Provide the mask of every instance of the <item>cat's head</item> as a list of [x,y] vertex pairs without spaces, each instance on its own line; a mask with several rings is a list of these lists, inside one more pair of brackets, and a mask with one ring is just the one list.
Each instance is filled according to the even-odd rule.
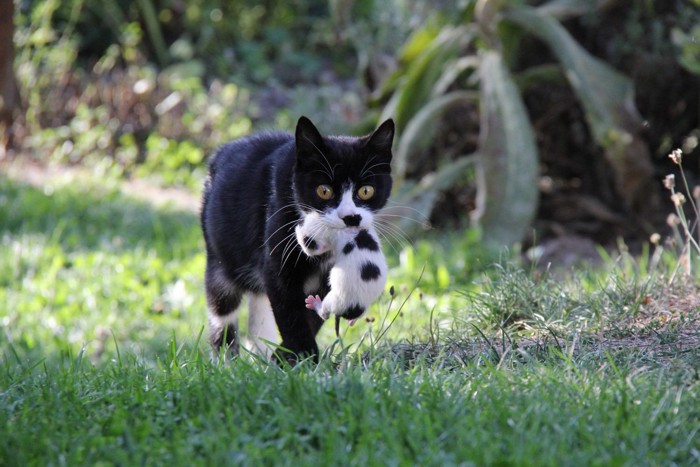
[[[307,117],[301,117],[297,124],[295,137],[296,143],[296,161],[294,179],[295,195],[302,219],[300,236],[319,239],[333,237],[335,232],[347,229],[371,228],[375,215],[386,203],[392,189],[391,166],[394,125],[393,120],[386,120],[372,134],[362,137],[323,137]],[[304,242],[299,241],[306,254],[319,254],[307,248]]]

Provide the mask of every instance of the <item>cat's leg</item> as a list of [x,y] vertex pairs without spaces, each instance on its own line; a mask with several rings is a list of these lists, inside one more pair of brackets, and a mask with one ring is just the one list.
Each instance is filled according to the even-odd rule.
[[258,354],[269,358],[274,350],[275,344],[279,343],[279,335],[269,299],[266,294],[254,294],[252,293],[248,295],[248,306],[249,310],[248,323],[248,329],[251,341],[252,351]]
[[305,298],[301,285],[297,287],[280,289],[269,289],[268,294],[277,326],[282,340],[279,348],[275,353],[275,357],[279,360],[293,365],[302,359],[312,357],[314,361],[318,363],[318,347],[315,340],[315,336],[323,321],[315,312],[305,308],[303,304]]
[[239,350],[238,325],[238,310],[242,297],[242,293],[225,275],[222,268],[214,261],[208,260],[205,275],[205,286],[208,309],[208,317],[210,329],[210,341],[215,359],[219,356],[222,348],[226,349],[228,355],[233,356],[237,355]]

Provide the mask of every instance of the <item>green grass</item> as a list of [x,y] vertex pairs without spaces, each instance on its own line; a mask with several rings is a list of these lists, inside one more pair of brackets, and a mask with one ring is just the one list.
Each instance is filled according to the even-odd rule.
[[455,371],[439,371],[422,364],[408,370],[391,360],[362,367],[352,366],[341,371],[307,366],[288,371],[240,361],[223,368],[198,360],[172,358],[156,369],[147,369],[131,359],[100,368],[67,361],[62,365],[25,372],[17,368],[3,375],[1,455],[16,465],[59,464],[182,465],[224,463],[299,465],[454,465],[463,462],[485,465],[651,465],[688,464],[697,459],[697,426],[700,409],[698,394],[680,381],[669,381],[669,372],[647,371],[631,376],[610,366],[589,372],[574,362],[552,362],[504,367],[470,365]]
[[102,186],[87,180],[69,180],[39,189],[0,178],[0,226],[0,298],[3,329],[9,343],[19,352],[36,352],[40,355],[76,352],[84,345],[88,357],[99,361],[107,343],[115,337],[125,350],[150,356],[174,334],[191,336],[191,326],[201,327],[204,304],[200,293],[204,260],[201,251],[201,236],[194,214],[166,210],[158,211],[143,202],[125,198],[115,186]]
[[645,260],[626,257],[604,270],[581,272],[563,279],[503,263],[492,267],[472,234],[452,234],[446,241],[425,240],[388,250],[395,297],[384,296],[370,312],[375,322],[361,322],[336,341],[329,326],[320,338],[327,354],[317,368],[307,363],[288,370],[247,357],[224,365],[210,362],[206,341],[202,242],[195,214],[154,206],[124,195],[117,184],[78,178],[54,181],[39,189],[0,175],[0,465],[208,465],[216,463],[259,465],[690,465],[700,463],[700,297],[693,282],[667,286],[662,267],[651,272]]

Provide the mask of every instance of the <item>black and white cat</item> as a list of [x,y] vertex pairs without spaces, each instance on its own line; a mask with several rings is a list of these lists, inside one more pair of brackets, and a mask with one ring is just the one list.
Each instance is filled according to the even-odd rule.
[[304,222],[297,225],[296,230],[297,240],[308,255],[318,255],[330,250],[333,255],[333,265],[329,274],[330,291],[322,300],[319,295],[309,295],[305,301],[307,308],[314,310],[326,321],[331,315],[344,316],[352,323],[365,312],[368,307],[379,297],[386,283],[387,266],[376,232],[372,227],[357,229],[338,229],[326,226],[324,221],[309,221],[312,217],[308,215]]
[[[324,321],[316,312],[305,307],[305,299],[310,295],[326,296],[329,292],[328,277],[334,262],[333,252],[309,256],[297,240],[296,227],[305,222],[321,223],[329,231],[354,233],[372,228],[375,213],[386,204],[392,185],[390,166],[394,131],[393,121],[387,119],[370,135],[364,137],[322,136],[308,118],[300,117],[294,135],[283,133],[261,133],[230,142],[219,149],[209,164],[209,172],[204,188],[201,222],[206,245],[207,259],[205,282],[209,316],[211,343],[216,351],[225,345],[234,354],[238,352],[238,311],[243,295],[247,293],[249,302],[249,331],[259,349],[267,349],[266,342],[277,343],[279,334],[284,354],[276,356],[292,362],[305,357],[319,357],[315,337]],[[315,242],[314,235],[309,235],[305,242]],[[343,318],[354,319],[353,313],[346,313]]]

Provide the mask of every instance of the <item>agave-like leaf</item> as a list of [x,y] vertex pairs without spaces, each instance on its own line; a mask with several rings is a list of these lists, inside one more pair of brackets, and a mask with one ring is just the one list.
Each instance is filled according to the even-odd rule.
[[610,142],[611,131],[626,131],[626,127],[641,121],[634,104],[634,88],[631,80],[589,53],[573,39],[563,26],[552,17],[533,8],[521,7],[505,12],[504,18],[515,23],[544,41],[550,48],[564,68],[567,77],[583,106],[596,141],[604,146]]
[[597,8],[603,6],[606,0],[551,0],[537,7],[539,11],[544,14],[549,15],[560,20],[564,20],[569,18],[583,15],[589,13],[595,12]]
[[404,178],[407,171],[416,159],[426,154],[426,152],[434,138],[435,132],[443,114],[449,109],[457,105],[470,103],[478,101],[478,93],[466,91],[455,91],[431,100],[417,112],[407,125],[400,137],[393,159],[393,172],[399,184]]
[[467,25],[444,28],[440,33],[430,44],[414,61],[406,71],[404,79],[397,88],[398,96],[394,115],[397,131],[401,132],[410,120],[431,97],[435,84],[440,78],[447,63],[454,59],[459,53],[475,36],[475,27]]
[[634,87],[631,80],[602,61],[594,57],[575,41],[561,24],[552,17],[535,8],[519,7],[506,12],[503,18],[518,25],[538,37],[549,47],[563,67],[566,76],[584,109],[589,126],[595,139],[605,150],[606,157],[614,171],[618,191],[625,205],[640,215],[653,199],[648,187],[653,178],[653,168],[648,150],[639,137],[642,120],[636,109],[634,101]]
[[434,207],[439,193],[447,190],[454,186],[464,182],[468,174],[473,168],[476,154],[461,157],[444,165],[436,171],[426,175],[418,182],[405,182],[392,197],[397,207],[408,206],[413,214],[406,216],[399,216],[393,221],[405,234],[409,234],[419,227],[425,227]]
[[[405,44],[398,53],[399,67],[391,73],[383,83],[379,90],[374,93],[371,97],[371,103],[378,104],[391,96],[392,98],[398,94],[398,89],[405,80],[409,68],[413,65],[420,55],[428,49],[439,34],[442,28],[437,22],[433,21],[414,31],[407,40]],[[385,117],[394,117],[393,113]]]
[[485,51],[482,55],[481,65],[479,70],[481,87],[481,123],[479,149],[477,161],[477,206],[471,217],[481,225],[485,241],[496,246],[511,245],[522,240],[534,219],[538,203],[538,155],[532,127],[518,89],[515,85],[500,53],[495,51]]
[[452,63],[447,65],[444,70],[442,75],[435,84],[432,91],[432,96],[438,96],[446,93],[451,86],[461,77],[469,71],[477,69],[479,64],[479,59],[477,55],[467,55],[456,60]]

